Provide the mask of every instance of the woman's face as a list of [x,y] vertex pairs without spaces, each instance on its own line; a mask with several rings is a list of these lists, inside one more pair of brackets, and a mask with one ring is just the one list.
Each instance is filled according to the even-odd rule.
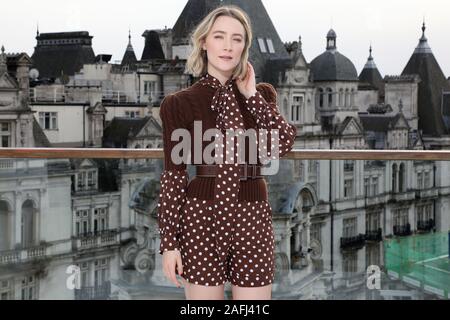
[[208,66],[208,72],[213,75],[220,74],[228,78],[232,75],[236,67],[240,62],[245,45],[245,29],[239,21],[231,17],[225,16],[219,16],[216,20],[203,45],[203,49],[207,50]]

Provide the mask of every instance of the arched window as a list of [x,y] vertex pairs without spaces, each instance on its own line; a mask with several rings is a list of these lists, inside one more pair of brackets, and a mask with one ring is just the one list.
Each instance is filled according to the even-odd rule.
[[21,243],[23,247],[29,247],[35,244],[36,240],[36,222],[35,211],[32,200],[27,200],[23,203],[22,208],[21,231]]
[[350,106],[348,107],[353,107],[355,104],[355,90],[353,89],[351,89],[350,102]]
[[3,251],[11,249],[10,221],[10,214],[8,208],[8,204],[4,201],[0,201],[0,251]]
[[319,88],[318,93],[318,103],[320,108],[323,108],[324,106],[324,90],[321,88]]
[[345,107],[349,107],[350,103],[350,94],[349,89],[345,89]]
[[329,108],[333,107],[333,93],[331,88],[327,88],[327,103]]
[[406,178],[405,171],[405,166],[403,162],[400,166],[399,175],[399,192],[404,192],[406,191],[405,184],[405,176]]
[[345,99],[344,94],[344,90],[341,88],[339,92],[339,105],[340,107],[344,107],[344,103]]
[[392,169],[392,192],[396,192],[397,190],[397,175],[398,169],[397,164],[393,164]]

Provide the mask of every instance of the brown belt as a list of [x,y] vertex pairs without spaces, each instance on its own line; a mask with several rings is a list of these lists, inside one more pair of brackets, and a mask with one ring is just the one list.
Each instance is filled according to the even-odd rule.
[[[262,165],[250,164],[239,164],[240,172],[240,180],[244,180],[262,178],[263,176],[261,169]],[[196,165],[196,176],[201,177],[216,177],[218,165]]]

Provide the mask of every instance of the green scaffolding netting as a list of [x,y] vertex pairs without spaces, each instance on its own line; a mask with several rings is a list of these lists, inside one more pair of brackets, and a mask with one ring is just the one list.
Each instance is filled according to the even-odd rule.
[[426,287],[433,289],[442,290],[443,294],[448,297],[450,290],[450,269],[449,248],[449,233],[434,233],[404,237],[384,241],[385,262],[385,266],[388,272],[394,272],[398,275],[399,279],[406,280],[422,288]]

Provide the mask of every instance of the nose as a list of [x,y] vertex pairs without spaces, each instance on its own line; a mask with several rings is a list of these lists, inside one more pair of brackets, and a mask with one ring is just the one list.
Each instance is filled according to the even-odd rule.
[[231,51],[232,49],[232,40],[230,39],[226,39],[225,41],[225,45],[224,49],[227,51]]

